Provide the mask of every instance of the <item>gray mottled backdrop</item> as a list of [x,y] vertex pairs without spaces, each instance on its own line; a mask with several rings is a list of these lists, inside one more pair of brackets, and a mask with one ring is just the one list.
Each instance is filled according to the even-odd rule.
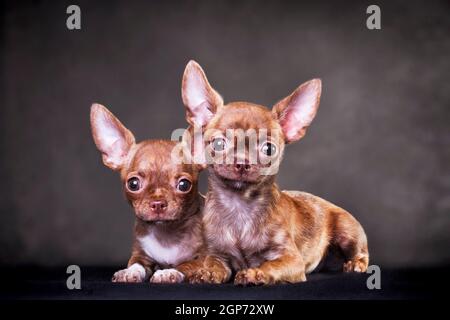
[[282,188],[305,190],[325,198],[351,211],[366,228],[373,262],[385,266],[428,266],[450,264],[450,164],[449,5],[447,1],[420,2],[400,1],[378,2],[382,10],[382,31],[369,31],[365,25],[368,1],[350,2],[335,1],[310,3],[267,1],[150,2],[76,1],[82,11],[82,31],[69,31],[66,27],[66,7],[73,2],[55,1],[35,1],[27,3],[6,2],[2,16],[1,40],[0,169],[0,264],[25,264],[54,265],[71,263],[97,265],[125,264],[129,254],[133,216],[123,196],[118,176],[103,166],[90,136],[89,109],[92,102],[99,102],[109,107],[139,138],[169,138],[173,129],[185,127],[184,112],[180,96],[180,81],[185,64],[193,57],[203,66],[211,82],[227,101],[246,100],[270,106],[306,80],[317,76],[323,79],[323,96],[318,116],[304,139],[289,147],[278,180]]

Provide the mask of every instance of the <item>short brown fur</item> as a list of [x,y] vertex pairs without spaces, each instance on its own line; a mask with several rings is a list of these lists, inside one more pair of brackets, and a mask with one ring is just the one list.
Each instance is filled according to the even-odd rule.
[[[368,265],[368,250],[365,232],[356,219],[344,209],[311,194],[295,191],[281,191],[275,182],[275,175],[259,175],[261,164],[245,165],[245,173],[239,162],[229,164],[209,164],[209,188],[206,198],[203,220],[209,255],[199,258],[184,271],[191,283],[220,283],[228,281],[235,271],[234,284],[270,284],[284,282],[294,283],[306,280],[306,274],[318,268],[330,252],[337,249],[345,259],[341,265],[343,271],[365,272]],[[225,105],[215,90],[211,88],[201,67],[192,60],[186,68],[182,86],[183,101],[187,109],[187,120],[193,126],[201,127],[204,133],[213,128],[221,132],[229,128],[250,129],[269,129],[272,141],[278,148],[280,160],[284,150],[284,145],[302,138],[315,115],[320,101],[321,81],[316,79],[303,84],[290,95],[275,105],[272,110],[248,102],[236,102]],[[207,146],[211,141],[204,141]]]
[[[91,126],[94,140],[98,149],[101,151],[105,165],[119,172],[125,195],[128,201],[134,209],[136,218],[132,251],[127,268],[116,272],[113,277],[113,282],[141,282],[149,278],[152,283],[170,283],[184,281],[184,276],[178,270],[172,269],[194,258],[203,247],[201,216],[204,201],[197,188],[198,174],[201,167],[197,165],[185,164],[176,157],[172,158],[172,153],[178,142],[163,140],[147,140],[136,144],[133,135],[111,112],[101,105],[94,104],[91,109]],[[178,190],[180,180],[187,180],[190,184],[189,190],[183,191]],[[130,189],[128,184],[131,178],[136,180],[139,185],[139,189],[135,191]]]

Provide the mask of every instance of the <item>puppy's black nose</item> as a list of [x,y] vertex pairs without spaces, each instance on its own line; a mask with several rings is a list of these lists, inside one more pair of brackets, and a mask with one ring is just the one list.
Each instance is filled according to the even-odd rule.
[[249,164],[235,164],[234,166],[234,170],[239,173],[242,173],[250,171],[251,167]]
[[153,201],[150,205],[151,210],[156,213],[162,213],[166,211],[168,206],[168,204],[166,200],[156,200],[158,201]]

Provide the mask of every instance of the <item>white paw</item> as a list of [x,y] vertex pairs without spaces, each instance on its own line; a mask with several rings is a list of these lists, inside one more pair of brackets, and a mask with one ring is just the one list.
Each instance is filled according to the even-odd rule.
[[151,283],[178,283],[183,282],[184,278],[184,276],[182,273],[175,269],[164,269],[162,270],[157,270],[153,275],[150,280]]
[[136,263],[132,265],[129,268],[117,271],[113,276],[112,281],[113,282],[123,282],[134,283],[143,282],[145,279],[145,270],[143,266],[139,264]]

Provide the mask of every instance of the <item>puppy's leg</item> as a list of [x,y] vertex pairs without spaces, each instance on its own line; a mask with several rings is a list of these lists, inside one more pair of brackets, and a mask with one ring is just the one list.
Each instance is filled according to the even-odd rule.
[[234,282],[237,285],[250,285],[248,284],[257,285],[266,284],[285,283],[283,282],[292,283],[302,282],[306,281],[305,268],[305,264],[299,253],[295,252],[290,252],[274,260],[263,262],[260,267],[241,270],[236,274]]
[[152,283],[178,283],[183,282],[185,275],[176,269],[163,269],[161,270],[157,270],[150,279],[151,284]]
[[129,282],[133,283],[142,282],[149,277],[152,273],[152,268],[154,267],[154,263],[146,257],[139,255],[133,255],[129,260],[127,268],[115,272],[112,278],[112,282]]
[[215,256],[208,255],[204,256],[201,256],[191,261],[181,264],[176,268],[185,275],[185,280],[193,284],[198,283],[213,283],[217,284],[224,283],[228,281],[231,275],[231,270],[225,262],[220,258]]
[[366,235],[362,227],[354,217],[346,211],[343,210],[338,212],[333,212],[331,221],[332,237],[331,241],[340,248],[345,258],[345,262],[343,266],[343,272],[366,272],[369,261],[369,255]]

